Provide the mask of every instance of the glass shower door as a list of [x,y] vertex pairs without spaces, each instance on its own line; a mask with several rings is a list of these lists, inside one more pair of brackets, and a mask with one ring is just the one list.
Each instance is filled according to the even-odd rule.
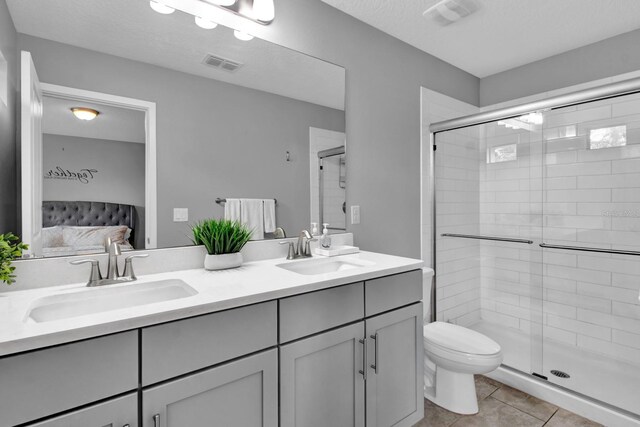
[[436,245],[436,319],[456,323],[478,331],[498,342],[503,349],[504,365],[529,373],[541,371],[541,329],[542,272],[540,241],[542,226],[542,126],[525,118],[517,118],[438,133],[435,135]]
[[640,206],[640,95],[634,94],[552,110],[544,113],[543,136],[544,155],[543,258],[544,272],[542,292],[543,340],[542,374],[554,383],[636,414],[640,414],[640,255]]

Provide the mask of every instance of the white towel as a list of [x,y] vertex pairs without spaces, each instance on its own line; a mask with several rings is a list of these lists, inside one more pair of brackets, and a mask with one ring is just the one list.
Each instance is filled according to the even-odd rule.
[[241,221],[241,204],[240,199],[227,199],[224,208],[224,217],[226,220],[237,221]]
[[251,240],[259,240],[264,239],[264,205],[262,199],[240,199],[241,209],[241,222],[253,231]]
[[276,222],[275,203],[275,199],[263,199],[264,207],[264,233],[274,233],[276,229]]

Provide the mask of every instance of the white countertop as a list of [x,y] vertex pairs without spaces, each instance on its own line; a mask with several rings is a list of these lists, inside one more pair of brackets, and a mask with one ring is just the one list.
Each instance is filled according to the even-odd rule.
[[303,275],[277,267],[278,264],[304,262],[309,259],[288,261],[277,259],[249,262],[236,269],[219,271],[207,271],[203,269],[187,270],[147,275],[134,282],[107,286],[111,287],[132,286],[142,283],[168,279],[181,279],[199,293],[183,298],[47,322],[37,323],[28,318],[29,310],[37,299],[47,296],[81,291],[90,292],[95,288],[86,288],[84,283],[4,293],[0,293],[0,356],[51,346],[194,316],[336,286],[422,268],[423,262],[419,260],[369,252],[361,253],[330,258],[334,260],[350,260],[364,265],[353,269],[317,275]]

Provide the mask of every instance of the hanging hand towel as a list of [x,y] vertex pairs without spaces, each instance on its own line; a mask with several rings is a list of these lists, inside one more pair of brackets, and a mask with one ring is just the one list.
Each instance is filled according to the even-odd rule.
[[259,240],[264,239],[264,205],[262,199],[241,199],[241,222],[253,231],[251,240]]
[[224,208],[224,217],[226,220],[237,221],[241,221],[241,206],[240,199],[227,199]]
[[275,199],[263,199],[264,207],[264,233],[274,233],[276,229],[276,224]]

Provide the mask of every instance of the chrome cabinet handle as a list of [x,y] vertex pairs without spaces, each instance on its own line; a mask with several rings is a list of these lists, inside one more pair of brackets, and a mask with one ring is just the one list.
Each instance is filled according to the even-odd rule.
[[366,370],[367,358],[367,346],[366,341],[367,341],[366,337],[358,340],[359,343],[363,345],[363,351],[362,370],[357,371],[363,376],[363,378],[366,382],[367,376]]
[[153,416],[154,426],[155,427],[161,427],[160,422],[160,414],[156,414]]
[[374,341],[374,363],[369,366],[372,368],[377,375],[378,373],[378,333],[373,334],[375,335],[370,335],[370,336]]

